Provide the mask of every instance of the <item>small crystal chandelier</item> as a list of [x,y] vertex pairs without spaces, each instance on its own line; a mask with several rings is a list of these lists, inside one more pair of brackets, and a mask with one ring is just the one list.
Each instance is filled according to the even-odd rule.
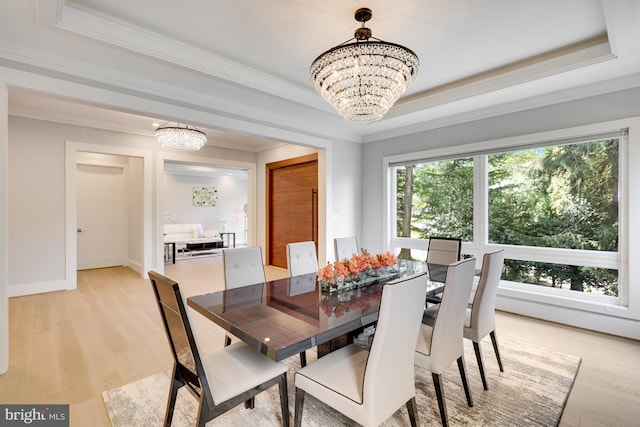
[[[317,92],[327,101],[347,120],[358,123],[370,123],[381,119],[405,91],[409,85],[416,77],[419,67],[419,60],[415,53],[409,49],[397,44],[389,43],[373,37],[370,29],[365,27],[365,22],[371,19],[372,11],[367,8],[361,8],[355,11],[355,19],[363,24],[361,28],[356,29],[354,36],[355,42],[349,43],[352,39],[328,50],[317,57],[313,62],[310,69],[311,80]],[[370,37],[376,41],[369,41]]]
[[163,148],[185,151],[198,151],[207,143],[207,135],[193,126],[186,125],[166,126],[168,122],[155,130],[155,137]]

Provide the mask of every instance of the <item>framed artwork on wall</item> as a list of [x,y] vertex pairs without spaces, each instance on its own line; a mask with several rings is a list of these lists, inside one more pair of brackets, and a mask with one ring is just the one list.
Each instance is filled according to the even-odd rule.
[[217,188],[210,186],[193,186],[193,206],[200,207],[215,206],[217,202]]

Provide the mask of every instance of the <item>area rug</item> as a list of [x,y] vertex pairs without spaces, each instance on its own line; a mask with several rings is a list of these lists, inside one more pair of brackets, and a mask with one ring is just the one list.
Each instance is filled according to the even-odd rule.
[[[505,372],[499,371],[490,341],[482,341],[485,368],[489,391],[483,390],[472,345],[465,339],[465,358],[474,407],[467,407],[458,369],[455,363],[443,374],[444,387],[449,421],[452,426],[554,426],[558,424],[581,362],[580,358],[522,342],[502,340],[500,346]],[[161,372],[124,386],[103,392],[103,398],[113,427],[148,426],[162,426],[169,385],[169,372]],[[206,426],[273,426],[282,425],[277,385],[257,396],[254,410],[245,409],[242,404],[210,422]],[[424,426],[441,426],[431,373],[416,367],[416,393],[420,424]],[[305,400],[302,425],[318,427],[357,425],[308,395]],[[193,426],[197,409],[195,400],[183,387],[179,393],[172,426]],[[294,397],[293,374],[299,367],[299,357],[292,357],[285,362],[289,365],[289,406],[293,420]],[[382,426],[406,426],[410,424],[406,408],[402,407]],[[313,352],[308,350],[307,356],[309,363],[315,359]]]

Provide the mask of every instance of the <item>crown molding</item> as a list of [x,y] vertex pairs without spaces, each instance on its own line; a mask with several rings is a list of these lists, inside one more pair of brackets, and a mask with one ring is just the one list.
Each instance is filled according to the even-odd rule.
[[86,127],[90,128],[131,134],[141,136],[153,138],[153,133],[151,130],[128,126],[118,123],[107,122],[99,119],[93,119],[60,113],[45,112],[38,110],[12,106],[9,112],[9,116],[19,117],[28,119],[39,120],[75,126]]
[[318,109],[326,111],[331,111],[311,87],[307,88],[259,71],[204,50],[103,14],[88,10],[65,0],[59,0],[55,26],[81,35],[190,69],[195,70],[228,81]]

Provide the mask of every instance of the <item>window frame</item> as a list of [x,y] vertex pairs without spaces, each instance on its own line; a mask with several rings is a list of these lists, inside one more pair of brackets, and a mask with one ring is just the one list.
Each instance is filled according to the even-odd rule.
[[428,250],[428,240],[399,237],[395,235],[396,214],[395,210],[396,192],[395,167],[403,164],[464,157],[474,157],[474,221],[473,242],[463,242],[462,251],[475,256],[478,263],[482,262],[480,254],[501,248],[505,249],[506,258],[533,261],[618,269],[618,296],[609,296],[502,280],[499,287],[499,295],[521,300],[592,312],[611,314],[622,317],[640,319],[640,309],[629,310],[630,294],[628,252],[629,245],[628,228],[629,195],[628,191],[629,175],[629,156],[630,136],[619,135],[618,154],[619,219],[618,236],[618,252],[613,252],[491,244],[488,241],[488,155],[499,152],[508,152],[534,147],[557,145],[595,140],[602,134],[629,131],[635,121],[619,121],[501,139],[478,142],[454,147],[433,149],[384,157],[383,162],[386,178],[384,220],[386,243],[391,250],[406,248]]

